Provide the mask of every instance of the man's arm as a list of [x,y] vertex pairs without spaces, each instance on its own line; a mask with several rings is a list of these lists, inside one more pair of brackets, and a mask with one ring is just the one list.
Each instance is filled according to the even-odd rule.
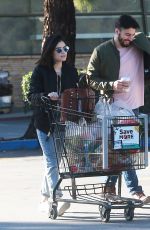
[[[110,71],[109,76],[108,76],[105,74],[109,68],[110,68],[108,58],[107,60],[107,55],[109,55],[109,52],[105,53],[105,52],[100,55],[100,49],[95,48],[89,62],[87,70],[88,79],[88,83],[92,89],[93,88],[95,90],[100,91],[101,94],[105,94],[111,97],[114,92],[119,93],[128,88],[128,84],[127,81],[119,80],[107,80],[111,78],[109,77],[115,78],[111,76],[114,74]],[[103,60],[101,60],[101,55],[103,58]],[[103,47],[103,49],[106,49],[106,47]]]
[[99,51],[95,48],[91,56],[87,69],[87,73],[90,87],[94,89],[95,90],[101,91],[102,89],[105,93],[105,91],[112,91],[113,87],[113,81],[109,81],[109,82],[104,79],[101,73],[103,70],[101,68],[101,63]]
[[143,34],[145,33],[139,32],[138,33],[137,32],[133,41],[134,44],[140,49],[150,55],[150,42],[149,37],[147,37]]

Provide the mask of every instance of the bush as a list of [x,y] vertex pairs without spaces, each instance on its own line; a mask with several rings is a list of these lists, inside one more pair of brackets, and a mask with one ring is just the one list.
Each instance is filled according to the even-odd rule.
[[31,71],[29,72],[23,76],[22,75],[22,80],[21,85],[23,98],[24,102],[28,102],[29,103],[27,96],[29,92],[29,88],[32,72]]
[[25,107],[25,110],[29,110],[31,109],[31,105],[29,101],[28,102],[28,98],[27,96],[29,92],[29,90],[30,82],[32,73],[31,71],[29,72],[23,76],[22,75],[22,80],[21,84],[22,94]]

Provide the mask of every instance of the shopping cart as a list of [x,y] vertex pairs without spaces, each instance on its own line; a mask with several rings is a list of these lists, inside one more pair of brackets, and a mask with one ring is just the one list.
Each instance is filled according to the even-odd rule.
[[[99,116],[97,117],[92,111],[95,101],[94,97],[83,98],[80,93],[72,93],[69,97],[67,96],[68,103],[66,107],[61,107],[62,103],[58,107],[51,104],[49,99],[42,97],[44,106],[48,113],[52,112],[54,130],[53,135],[56,150],[59,174],[60,178],[53,192],[53,201],[50,207],[49,213],[49,217],[53,219],[57,219],[57,206],[58,202],[64,202],[86,204],[99,205],[100,217],[103,222],[108,222],[110,218],[111,209],[123,209],[125,219],[131,221],[134,216],[134,209],[142,206],[142,201],[121,196],[121,172],[130,169],[144,169],[148,164],[148,125],[147,116],[143,114],[136,116]],[[107,176],[111,175],[118,175],[120,179],[118,185],[118,195],[112,196],[105,193],[105,189],[106,183],[87,184],[77,185],[76,182],[76,178],[86,177]],[[71,184],[62,188],[63,192],[67,191],[70,194],[69,199],[60,198],[56,198],[56,191],[64,179],[68,178],[71,178]],[[83,112],[81,111],[86,107]]]

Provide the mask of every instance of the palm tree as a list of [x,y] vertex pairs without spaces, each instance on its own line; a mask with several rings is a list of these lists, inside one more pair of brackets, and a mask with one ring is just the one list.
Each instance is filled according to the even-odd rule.
[[61,34],[65,39],[66,41],[68,46],[70,46],[70,51],[68,55],[68,60],[67,60],[70,64],[74,65],[75,61],[75,46],[76,28],[75,13],[75,9],[73,0],[44,0],[44,19],[43,38],[43,42],[47,35],[57,34]]

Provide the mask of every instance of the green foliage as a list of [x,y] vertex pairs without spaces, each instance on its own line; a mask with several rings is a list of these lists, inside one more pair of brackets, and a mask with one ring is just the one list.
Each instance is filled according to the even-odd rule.
[[27,96],[29,92],[29,88],[32,72],[31,71],[29,72],[23,76],[22,75],[22,80],[21,85],[23,98],[24,102],[28,102],[29,104]]
[[91,12],[93,9],[93,2],[96,0],[81,0],[83,1],[79,0],[74,0],[74,4],[76,9],[81,12],[87,11],[85,12]]

